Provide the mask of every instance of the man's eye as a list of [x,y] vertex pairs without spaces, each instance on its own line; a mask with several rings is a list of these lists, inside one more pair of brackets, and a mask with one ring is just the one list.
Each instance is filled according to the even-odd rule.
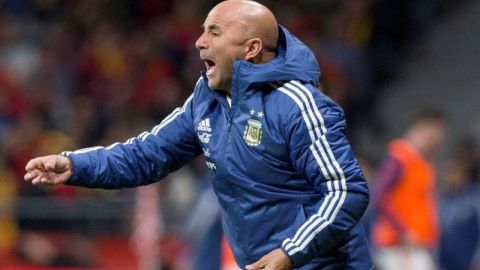
[[217,32],[211,32],[211,35],[215,37],[219,36],[219,33]]

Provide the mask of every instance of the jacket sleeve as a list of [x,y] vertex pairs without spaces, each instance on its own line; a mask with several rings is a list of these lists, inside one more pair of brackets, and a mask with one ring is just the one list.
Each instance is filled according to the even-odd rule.
[[294,233],[283,241],[281,248],[291,259],[296,267],[300,267],[317,257],[321,254],[334,248],[348,233],[357,223],[365,211],[369,201],[369,194],[366,181],[345,134],[345,121],[342,109],[316,89],[310,88],[297,84],[295,90],[288,93],[295,102],[287,117],[285,134],[289,141],[290,149],[290,155],[294,168],[310,182],[316,191],[323,194],[316,207],[316,212],[308,214],[306,222],[297,228],[293,228]]
[[193,93],[182,107],[176,109],[149,132],[145,132],[136,137],[130,139],[124,143],[116,143],[107,147],[96,147],[62,153],[70,158],[73,165],[73,176],[65,183],[69,185],[111,189],[126,187],[134,187],[155,182],[165,177],[168,173],[176,170],[201,153],[196,141],[193,120]]

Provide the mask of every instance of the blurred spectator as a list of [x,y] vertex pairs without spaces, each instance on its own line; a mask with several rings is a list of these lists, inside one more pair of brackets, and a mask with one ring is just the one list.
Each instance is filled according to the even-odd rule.
[[465,149],[463,143],[457,146],[457,153],[446,167],[443,179],[443,186],[440,198],[439,210],[441,234],[439,252],[439,259],[442,269],[447,270],[470,270],[474,269],[474,258],[478,251],[480,236],[480,188],[472,180],[470,163],[474,160],[466,151],[474,153],[475,148]]
[[376,260],[380,269],[387,270],[404,269],[417,270],[431,270],[436,269],[432,251],[437,247],[439,235],[437,216],[437,203],[435,191],[435,171],[432,159],[437,149],[443,145],[447,127],[445,116],[436,110],[426,110],[417,114],[409,125],[403,138],[394,140],[389,144],[387,156],[378,173],[374,203],[377,215],[373,225],[373,242],[376,248]]

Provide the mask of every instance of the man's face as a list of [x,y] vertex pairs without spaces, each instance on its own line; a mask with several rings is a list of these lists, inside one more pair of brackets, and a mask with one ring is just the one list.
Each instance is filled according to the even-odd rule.
[[447,124],[441,121],[433,121],[425,125],[424,131],[428,147],[431,152],[437,151],[440,146],[444,144],[446,138],[447,132]]
[[204,31],[195,44],[200,53],[200,57],[204,62],[206,69],[206,75],[208,79],[208,86],[212,89],[231,91],[231,82],[233,62],[238,59],[245,59],[246,51],[245,42],[246,44],[245,32],[246,26],[232,14],[234,12],[220,10],[216,7],[208,15],[203,25]]

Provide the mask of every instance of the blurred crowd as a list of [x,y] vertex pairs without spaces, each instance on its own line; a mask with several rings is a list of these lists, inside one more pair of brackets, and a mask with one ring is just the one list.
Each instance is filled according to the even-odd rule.
[[[113,248],[116,263],[125,266],[130,257],[120,252],[121,248],[130,250],[141,269],[154,269],[155,265],[162,265],[164,269],[209,269],[221,263],[222,244],[219,211],[201,160],[158,184],[136,190],[102,191],[63,186],[55,188],[34,187],[22,181],[26,162],[32,157],[96,145],[106,145],[127,139],[151,128],[188,97],[203,68],[194,44],[201,32],[201,25],[208,12],[218,1],[155,0],[4,0],[0,2],[0,265],[91,266],[107,265],[104,259]],[[262,2],[272,9],[281,23],[311,47],[317,56],[322,70],[321,88],[345,109],[349,128],[349,135],[355,149],[358,130],[366,128],[376,139],[383,134],[381,121],[376,112],[376,104],[382,94],[382,87],[394,78],[402,59],[435,23],[463,1],[443,0],[342,0],[320,1],[271,0]],[[438,184],[440,240],[436,259],[445,269],[470,269],[458,267],[459,262],[452,268],[450,258],[463,258],[462,246],[471,251],[472,263],[480,233],[479,190],[480,152],[473,139],[467,138],[456,145],[447,166],[441,166]],[[377,166],[382,159],[381,152],[378,156],[361,158],[372,189],[375,185]],[[108,242],[118,246],[108,247]]]

